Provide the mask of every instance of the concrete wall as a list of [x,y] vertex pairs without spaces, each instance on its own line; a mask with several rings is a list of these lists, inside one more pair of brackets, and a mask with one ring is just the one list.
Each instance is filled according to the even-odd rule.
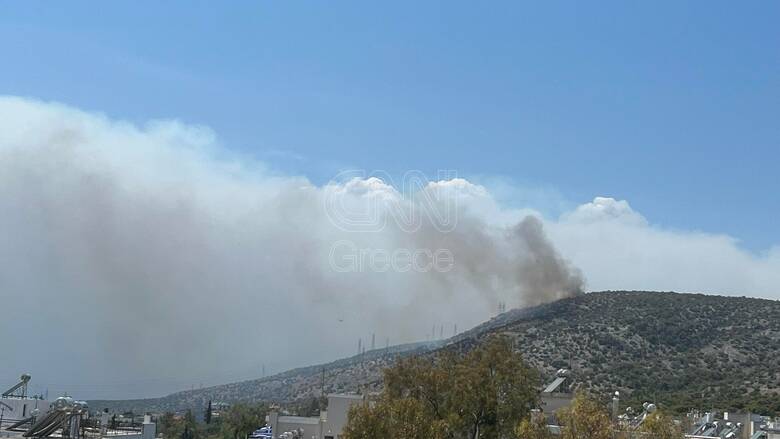
[[274,438],[278,438],[280,434],[302,428],[304,432],[304,439],[340,439],[342,431],[346,423],[349,410],[352,406],[364,402],[361,395],[342,395],[334,394],[328,396],[328,410],[319,417],[306,417],[284,416],[275,411],[270,412],[268,416],[268,424],[272,429]]
[[340,395],[334,394],[328,396],[328,408],[326,421],[323,425],[323,430],[321,439],[329,438],[336,439],[340,439],[341,432],[346,424],[349,410],[352,406],[363,402],[363,397],[359,395]]
[[286,416],[281,415],[276,411],[271,411],[268,416],[268,425],[272,428],[273,438],[279,438],[282,433],[291,432],[295,430],[302,429],[304,433],[304,439],[321,439],[321,426],[322,422],[319,417],[308,417]]
[[277,437],[282,433],[295,431],[299,429],[303,431],[303,439],[320,439],[321,437],[320,425],[321,423],[319,418],[312,418],[289,416],[279,416],[277,424],[273,429],[273,433]]

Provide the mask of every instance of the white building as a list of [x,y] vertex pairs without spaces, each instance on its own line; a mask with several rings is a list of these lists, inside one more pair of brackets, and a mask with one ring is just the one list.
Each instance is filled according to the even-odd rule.
[[271,411],[268,417],[268,424],[272,429],[274,439],[279,438],[284,432],[303,431],[302,439],[340,439],[343,429],[346,424],[349,410],[353,405],[363,403],[364,399],[361,395],[331,394],[328,398],[328,409],[318,417],[281,416],[277,411]]

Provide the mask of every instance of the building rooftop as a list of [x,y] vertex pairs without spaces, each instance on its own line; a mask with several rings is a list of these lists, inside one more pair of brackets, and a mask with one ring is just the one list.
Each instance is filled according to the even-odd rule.
[[311,417],[289,416],[279,416],[279,422],[288,423],[301,424],[314,425],[318,425],[321,420],[317,417]]

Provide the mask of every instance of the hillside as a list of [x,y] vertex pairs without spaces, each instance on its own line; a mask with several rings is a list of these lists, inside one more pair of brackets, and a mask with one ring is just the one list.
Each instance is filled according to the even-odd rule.
[[382,370],[400,356],[429,355],[438,349],[466,350],[492,334],[503,334],[511,337],[528,362],[550,377],[556,369],[572,364],[576,380],[587,390],[605,395],[618,389],[632,403],[653,399],[677,411],[693,407],[716,407],[722,409],[751,409],[765,413],[780,412],[780,317],[780,301],[690,294],[647,292],[598,292],[535,307],[510,311],[448,341],[443,345],[407,345],[365,353],[365,357],[354,357],[323,365],[298,369],[267,378],[177,393],[158,399],[118,401],[92,401],[91,406],[97,408],[109,407],[116,410],[154,411],[181,410],[190,407],[203,407],[209,399],[228,402],[265,400],[284,402],[302,401],[320,395],[323,369],[326,392],[358,391],[358,386],[375,390],[381,386]]
[[366,383],[369,387],[376,388],[381,385],[382,370],[390,365],[399,357],[411,355],[425,355],[441,347],[443,342],[417,343],[393,346],[388,349],[369,351],[362,355],[350,357],[325,364],[299,368],[264,378],[238,382],[199,389],[178,392],[159,398],[123,400],[89,400],[90,407],[101,409],[106,408],[116,412],[161,412],[170,411],[177,412],[192,408],[204,407],[209,400],[217,402],[253,402],[262,401],[286,403],[310,399],[321,395],[323,371],[326,379],[325,393],[346,393],[358,391],[357,383]]
[[604,395],[619,390],[635,404],[645,400],[655,400],[676,411],[697,407],[717,407],[723,409],[751,409],[763,412],[780,412],[780,314],[780,301],[688,294],[641,292],[600,292],[524,310],[515,310],[464,335],[454,344],[466,347],[490,334],[503,333],[516,339],[516,346],[531,364],[551,376],[555,369],[572,363],[575,376],[585,389]]

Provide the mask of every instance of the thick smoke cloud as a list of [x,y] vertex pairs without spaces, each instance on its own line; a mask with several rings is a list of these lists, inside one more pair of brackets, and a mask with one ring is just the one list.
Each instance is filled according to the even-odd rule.
[[597,197],[592,202],[584,204],[557,220],[548,222],[546,229],[551,239],[561,252],[588,275],[588,287],[593,290],[616,289],[638,289],[691,292],[780,299],[780,247],[774,246],[757,254],[742,249],[737,239],[726,235],[665,229],[651,224],[639,213],[633,210],[625,200]]
[[[514,225],[499,225],[484,217],[480,205],[494,205],[485,189],[458,178],[429,183],[411,196],[402,196],[396,188],[377,178],[352,178],[318,187],[302,178],[275,175],[258,163],[226,153],[209,130],[167,121],[140,127],[59,105],[6,97],[0,101],[0,285],[5,316],[0,323],[6,341],[2,377],[9,378],[27,370],[53,391],[66,390],[82,398],[149,396],[199,384],[260,375],[262,365],[273,371],[353,354],[360,336],[366,345],[373,332],[382,346],[388,337],[394,343],[425,339],[433,325],[465,329],[490,317],[500,300],[514,306],[539,303],[578,293],[583,288],[581,275],[560,257],[546,237],[539,218],[518,218]],[[410,255],[398,251],[446,250],[451,264],[443,269],[422,268],[407,270]],[[333,212],[339,209],[375,214],[366,231]],[[366,250],[368,259],[357,257],[360,266],[342,267]],[[418,214],[405,224],[409,211]],[[387,269],[387,257],[396,265]]]
[[[655,226],[623,200],[599,197],[555,219],[498,204],[487,188],[456,177],[428,183],[414,196],[401,195],[396,187],[376,178],[347,178],[319,187],[302,178],[282,176],[247,158],[227,153],[209,129],[172,122],[156,122],[140,127],[59,105],[16,98],[0,98],[0,332],[3,338],[0,386],[26,371],[33,374],[33,390],[67,391],[79,398],[154,396],[178,389],[260,376],[263,363],[269,373],[355,353],[359,336],[366,345],[374,332],[378,345],[425,339],[434,325],[444,325],[448,335],[456,322],[461,330],[490,318],[500,300],[512,306],[541,303],[574,294],[585,287],[577,267],[587,274],[590,290],[615,289],[669,290],[780,298],[780,247],[756,254],[743,250],[732,236],[670,230]],[[349,263],[350,247],[333,247],[344,240],[358,250],[449,249],[455,262],[451,270],[345,270],[334,269],[333,260]],[[347,212],[377,213],[368,224],[350,224],[338,215],[340,206]],[[418,212],[417,221],[402,222],[408,212]],[[450,212],[442,218],[425,216],[427,212]],[[383,263],[381,251],[371,263]],[[429,209],[414,209],[420,202]]]

